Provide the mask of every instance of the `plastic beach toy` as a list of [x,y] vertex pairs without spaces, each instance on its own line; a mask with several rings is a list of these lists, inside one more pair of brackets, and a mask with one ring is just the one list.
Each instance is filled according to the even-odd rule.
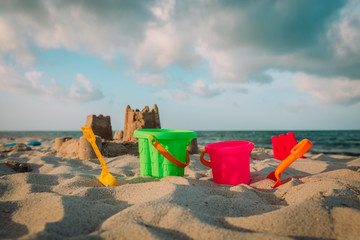
[[89,141],[103,168],[103,169],[99,178],[100,183],[101,183],[106,186],[119,186],[117,182],[114,177],[110,174],[105,162],[96,144],[96,138],[93,132],[91,127],[81,127],[82,131],[83,131],[84,135],[88,141]]
[[[279,160],[283,160],[287,158],[290,154],[292,148],[297,145],[297,140],[296,142],[295,136],[293,132],[290,132],[286,134],[282,134],[278,136],[274,136],[271,138],[273,147],[274,158]],[[306,157],[301,157],[304,158]]]
[[279,164],[275,171],[272,172],[266,177],[273,180],[277,182],[272,186],[274,188],[281,185],[280,176],[285,169],[291,165],[294,161],[302,156],[312,147],[312,143],[307,139],[303,139],[302,141],[297,144],[293,149],[292,147],[291,153],[288,157]]
[[[41,142],[37,141],[32,141],[34,142],[30,142],[25,145],[32,146],[40,146],[41,144]],[[8,143],[10,144],[5,144],[6,147],[13,146],[17,145],[17,143]]]
[[40,146],[41,144],[42,143],[38,141],[35,141],[27,143],[27,145],[32,146]]
[[[250,154],[254,147],[254,143],[247,141],[226,141],[224,142],[219,142],[206,145],[202,152],[200,156],[200,160],[202,164],[212,169],[213,177],[213,181],[218,184],[226,184],[230,185],[245,184],[250,184]],[[210,161],[205,160],[204,157],[205,153],[208,153],[210,157]]]
[[173,129],[141,129],[134,131],[134,137],[139,139],[140,168],[141,176],[150,176],[159,178],[169,176],[184,176],[184,169],[190,162],[190,158],[187,150],[187,146],[190,145],[192,139],[196,138],[196,133],[192,131]]
[[18,143],[8,143],[10,144],[5,144],[6,147],[9,147],[14,146]]

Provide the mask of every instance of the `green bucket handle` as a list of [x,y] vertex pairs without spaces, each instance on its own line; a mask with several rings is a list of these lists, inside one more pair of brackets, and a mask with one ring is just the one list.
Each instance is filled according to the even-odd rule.
[[148,138],[149,142],[158,150],[161,155],[162,155],[168,160],[175,165],[181,168],[184,168],[189,165],[190,161],[190,157],[188,151],[186,151],[186,163],[184,163],[180,161],[170,154],[157,140],[153,135],[149,135]]

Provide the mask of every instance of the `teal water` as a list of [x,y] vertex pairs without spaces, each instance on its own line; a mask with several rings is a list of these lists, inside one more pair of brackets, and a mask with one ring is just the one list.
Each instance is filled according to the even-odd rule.
[[[309,152],[314,153],[339,154],[351,156],[360,156],[360,130],[347,130],[345,131],[291,131],[294,133],[295,137],[298,142],[305,138],[310,140],[313,144],[313,146]],[[288,133],[290,131],[197,131],[198,143],[200,145],[206,145],[211,143],[220,141],[241,140],[251,141],[251,142],[255,143],[255,147],[266,148],[272,148],[271,136],[277,136]]]
[[[360,156],[360,130],[348,130],[344,131],[293,131],[298,142],[305,138],[309,139],[313,143],[313,147],[309,151],[315,153],[338,154],[352,156]],[[272,148],[271,136],[278,136],[281,134],[285,134],[289,131],[196,131],[199,145],[206,145],[215,142],[237,140],[244,140],[254,142],[256,147],[265,148]],[[83,135],[81,131],[2,131],[0,134],[0,138],[39,137],[49,139],[60,137],[69,137],[78,138]]]

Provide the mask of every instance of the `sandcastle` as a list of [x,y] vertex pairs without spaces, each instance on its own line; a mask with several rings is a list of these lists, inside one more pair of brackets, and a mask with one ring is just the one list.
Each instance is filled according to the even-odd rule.
[[112,140],[113,138],[112,133],[112,129],[110,116],[104,116],[100,114],[99,116],[93,115],[91,115],[87,116],[87,118],[85,126],[90,127],[91,127],[95,135],[99,136],[104,139],[108,140]]
[[[116,139],[113,139],[112,132],[111,120],[110,116],[97,115],[88,115],[85,126],[91,127],[95,135],[96,139],[96,143],[101,153],[105,157],[115,157],[121,155],[129,154],[134,155],[138,155],[138,147],[137,142],[123,142],[121,138],[119,137],[119,133],[115,132]],[[58,155],[62,157],[77,158],[81,160],[87,160],[97,158],[95,153],[93,150],[91,145],[83,135],[79,139],[75,139],[67,137],[56,138],[54,148]]]
[[[161,127],[158,107],[155,103],[150,111],[147,105],[141,112],[138,109],[132,110],[128,104],[125,112],[124,131],[116,131],[113,138],[112,131],[111,120],[110,116],[96,115],[91,115],[87,116],[86,122],[85,126],[92,128],[96,138],[96,143],[101,153],[105,157],[114,157],[127,154],[135,155],[139,155],[137,139],[133,135],[134,131],[138,129],[160,129]],[[62,157],[77,158],[81,160],[87,160],[97,158],[93,150],[91,145],[84,136],[83,136],[78,139],[67,137],[56,138],[54,148],[58,155]],[[190,154],[198,153],[198,148],[196,140],[194,138],[188,149]]]
[[137,108],[136,110],[132,110],[129,105],[127,105],[125,114],[124,133],[123,140],[126,141],[133,141],[137,139],[133,136],[134,131],[138,129],[160,129],[161,127],[159,113],[158,108],[156,104],[155,103],[153,107],[150,111],[148,106],[144,106],[146,107],[140,112]]

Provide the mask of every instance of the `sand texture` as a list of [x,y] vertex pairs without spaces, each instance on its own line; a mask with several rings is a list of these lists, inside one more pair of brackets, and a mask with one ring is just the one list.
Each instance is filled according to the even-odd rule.
[[[105,159],[112,175],[116,177],[120,187],[104,187],[97,181],[102,169],[97,159],[85,161],[57,156],[53,149],[54,139],[31,139],[23,138],[10,140],[0,138],[0,145],[12,142],[40,141],[44,144],[27,151],[13,151],[0,153],[0,239],[62,239],[66,238],[81,239],[359,239],[360,233],[360,158],[320,154],[316,155],[307,154],[308,159],[298,159],[281,175],[283,185],[272,190],[273,182],[265,177],[281,162],[274,159],[270,150],[253,150],[250,168],[251,174],[251,185],[218,185],[213,183],[211,170],[200,163],[199,154],[191,155],[191,164],[186,168],[184,177],[167,177],[160,179],[140,176],[139,157],[127,155]],[[7,160],[30,165],[32,172],[18,172],[7,166]]]

